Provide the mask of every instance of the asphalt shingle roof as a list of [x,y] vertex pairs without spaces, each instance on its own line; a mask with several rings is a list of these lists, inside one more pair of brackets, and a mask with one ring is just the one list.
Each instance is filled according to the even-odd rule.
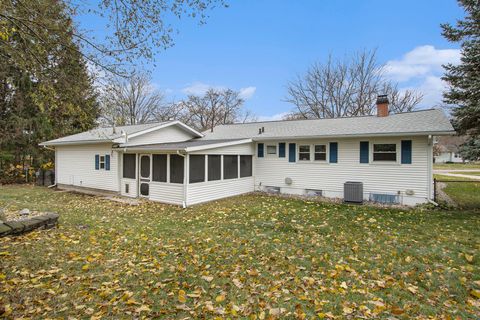
[[[209,130],[202,133],[206,136],[200,139],[210,140],[215,139],[241,139],[250,138],[257,140],[273,138],[302,137],[358,136],[394,134],[406,134],[410,133],[417,134],[427,134],[455,132],[452,126],[442,110],[434,109],[430,109],[405,113],[393,114],[386,117],[368,116],[326,119],[273,121],[247,123],[216,126],[212,132]],[[259,135],[259,129],[263,127],[265,131]]]
[[84,132],[76,134],[63,137],[45,142],[44,144],[58,144],[76,142],[91,142],[110,141],[117,138],[120,138],[122,134],[122,131],[128,135],[152,128],[161,125],[168,123],[169,121],[165,122],[160,122],[134,125],[120,126],[115,127],[115,133],[112,127],[101,127],[97,128]]

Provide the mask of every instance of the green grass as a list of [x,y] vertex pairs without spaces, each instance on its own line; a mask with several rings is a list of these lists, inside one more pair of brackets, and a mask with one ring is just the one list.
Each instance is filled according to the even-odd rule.
[[443,163],[436,163],[432,166],[434,170],[446,170],[465,169],[480,169],[480,163],[464,163],[466,164],[460,163],[447,164]]
[[480,211],[432,211],[426,207],[413,210],[388,209],[320,203],[258,195],[246,195],[185,209],[151,202],[130,206],[87,196],[57,192],[37,187],[0,187],[0,207],[23,208],[60,212],[60,226],[55,229],[0,239],[0,310],[5,318],[111,318],[158,318],[175,319],[198,318],[305,318],[331,317],[344,318],[479,318],[480,304],[475,295],[480,294]]
[[467,181],[465,182],[446,182],[446,186],[443,190],[460,208],[469,209],[480,209],[480,180],[466,178],[441,175],[433,175],[437,180],[444,181]]

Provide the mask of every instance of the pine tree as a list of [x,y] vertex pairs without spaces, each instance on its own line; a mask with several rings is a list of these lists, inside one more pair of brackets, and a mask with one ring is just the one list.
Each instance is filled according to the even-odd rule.
[[[62,2],[54,0],[35,0],[35,7],[42,10],[33,12],[27,7],[21,4],[13,8],[15,16],[37,21],[38,27],[33,33],[45,40],[41,43],[33,37],[26,39],[24,35],[17,32],[17,27],[13,21],[1,21],[0,28],[0,55],[3,59],[0,68],[0,174],[12,164],[23,167],[36,166],[53,158],[53,152],[38,147],[39,142],[82,131],[93,127],[99,114],[99,109],[93,84],[85,61],[72,37],[73,24]],[[18,47],[22,47],[26,55],[17,55]],[[36,60],[42,63],[29,63],[33,54]],[[45,32],[44,25],[50,26],[50,32]]]
[[[464,19],[457,22],[456,27],[449,24],[442,24],[443,35],[448,41],[461,43],[461,63],[457,65],[448,64],[444,66],[446,72],[443,78],[449,85],[449,90],[444,93],[444,102],[453,105],[454,125],[459,134],[466,134],[470,136],[470,140],[464,145],[464,149],[478,148],[479,144],[475,142],[480,138],[480,2],[477,0],[458,0],[459,4],[465,9],[466,15]],[[480,152],[473,150],[467,154],[479,154]]]

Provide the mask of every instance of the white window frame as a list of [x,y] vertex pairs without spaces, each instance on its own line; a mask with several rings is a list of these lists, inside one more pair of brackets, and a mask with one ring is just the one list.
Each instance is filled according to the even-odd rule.
[[[316,162],[327,162],[328,160],[328,145],[326,144],[321,143],[319,144],[314,144],[313,147],[313,156],[312,160]],[[317,160],[316,161],[315,156],[317,153],[320,154],[325,154],[325,160]],[[325,152],[316,152],[315,149],[316,146],[324,146],[325,148]]]
[[[99,155],[99,170],[105,170],[106,162],[106,156],[104,155]],[[103,157],[103,162],[102,160]]]
[[[398,164],[400,155],[399,152],[399,144],[398,142],[384,141],[370,141],[371,146],[370,149],[370,163],[385,164]],[[395,153],[396,155],[396,159],[395,161],[391,160],[376,160],[374,159],[375,149],[375,145],[381,145],[383,144],[388,144],[395,145],[395,152],[381,152],[384,153]]]
[[[274,144],[266,144],[265,147],[266,151],[265,149],[266,156],[271,156],[269,157],[277,156],[278,152],[278,146]],[[269,153],[269,148],[275,148],[275,152],[273,153]]]
[[[307,162],[312,161],[312,145],[310,144],[300,144],[299,143],[297,152],[298,156],[298,161],[301,162]],[[305,154],[308,152],[302,152],[300,151],[301,147],[307,147],[309,148],[308,155],[309,153],[309,158],[308,160],[302,159],[300,157],[300,153]]]

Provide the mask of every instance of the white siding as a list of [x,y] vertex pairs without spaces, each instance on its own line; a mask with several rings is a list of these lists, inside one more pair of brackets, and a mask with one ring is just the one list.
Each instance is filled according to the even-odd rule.
[[[89,145],[61,146],[56,147],[56,174],[57,172],[56,183],[61,184],[70,185],[105,190],[119,192],[118,165],[119,153],[112,151],[111,144],[91,144]],[[95,170],[95,154],[102,155],[110,154],[110,170]]]
[[149,199],[155,201],[172,204],[181,205],[183,204],[184,190],[184,184],[169,183],[151,182],[150,185],[150,194]]
[[176,126],[170,126],[168,127],[162,128],[149,133],[144,134],[133,138],[129,138],[127,145],[134,144],[140,145],[147,144],[154,144],[165,143],[186,141],[191,139],[194,137],[185,131]]
[[244,178],[213,181],[189,184],[188,189],[187,201],[188,205],[191,205],[214,200],[237,195],[254,191],[254,177],[246,177]]
[[[368,199],[371,192],[400,194],[403,204],[413,204],[427,201],[428,190],[431,177],[428,172],[428,153],[429,147],[427,137],[401,137],[403,138],[338,139],[299,141],[281,141],[286,143],[286,158],[272,157],[254,158],[254,172],[256,189],[262,190],[266,186],[272,186],[281,187],[281,192],[300,194],[304,194],[306,189],[316,189],[323,190],[324,195],[328,197],[343,197],[343,184],[347,181],[356,181],[363,182],[365,199]],[[372,153],[369,154],[370,164],[359,164],[360,141],[369,141],[370,152],[374,143],[397,143],[397,163],[372,163]],[[288,162],[288,143],[296,143],[297,148],[296,155],[298,160],[298,145],[303,144],[327,144],[327,162],[317,162],[313,161],[307,162],[298,161],[294,163]],[[412,140],[412,164],[400,164],[400,140]],[[328,142],[338,142],[338,163],[328,163]],[[291,186],[284,183],[287,176],[293,180]],[[407,195],[407,190],[414,191],[414,195]]]

